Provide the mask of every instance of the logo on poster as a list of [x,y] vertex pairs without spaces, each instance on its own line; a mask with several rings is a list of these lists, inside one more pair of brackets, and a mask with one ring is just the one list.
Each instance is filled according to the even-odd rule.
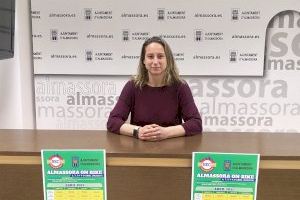
[[214,160],[212,158],[208,157],[207,158],[203,158],[203,159],[199,161],[198,166],[201,170],[205,172],[209,172],[213,170],[216,166],[216,164]]
[[158,8],[157,11],[157,19],[158,21],[171,20],[184,20],[186,17],[186,12],[183,10],[165,10],[165,8]]
[[86,50],[85,53],[85,58],[87,62],[89,62],[93,61],[93,51],[91,50]]
[[231,160],[225,160],[223,166],[225,171],[230,171],[231,169]]
[[87,62],[98,61],[112,61],[113,59],[113,52],[100,52],[96,50],[95,51],[93,50],[85,50],[85,59]]
[[57,154],[56,155],[52,155],[48,160],[47,162],[51,168],[56,169],[58,169],[62,167],[64,163],[65,162],[63,158]]
[[58,39],[58,30],[56,29],[51,29],[50,32],[50,40],[53,41],[57,41]]
[[239,9],[237,8],[232,8],[231,11],[231,20],[234,21],[238,21],[239,19]]
[[200,29],[198,29],[194,31],[194,39],[196,42],[200,42],[203,41],[204,31]]
[[79,34],[78,32],[70,31],[63,31],[59,32],[58,29],[50,29],[50,40],[53,41],[58,41],[58,39],[65,40],[78,40],[79,38]]
[[84,18],[86,21],[97,20],[111,20],[113,18],[112,11],[113,10],[98,10],[90,8],[84,8],[83,12]]
[[245,20],[257,20],[261,18],[260,15],[260,10],[241,10],[238,8],[232,8],[231,11],[231,21],[232,21],[236,22],[234,21]]
[[163,8],[158,8],[157,11],[158,18],[156,18],[160,21],[166,20],[165,19],[165,9]]
[[92,9],[90,8],[85,8],[84,11],[84,19],[89,21],[92,20]]
[[234,50],[230,50],[229,55],[229,61],[232,62],[237,62],[237,59],[238,51]]
[[130,34],[129,30],[123,30],[122,35],[122,40],[125,42],[129,41],[129,34]]
[[79,157],[77,156],[73,156],[72,159],[72,167],[74,168],[79,167]]

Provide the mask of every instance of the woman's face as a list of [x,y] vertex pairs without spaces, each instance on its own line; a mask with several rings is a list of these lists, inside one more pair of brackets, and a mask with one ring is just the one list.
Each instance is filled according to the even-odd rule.
[[153,76],[164,75],[167,66],[167,62],[165,52],[163,47],[161,44],[154,42],[145,47],[145,53],[144,64],[148,72],[149,76]]

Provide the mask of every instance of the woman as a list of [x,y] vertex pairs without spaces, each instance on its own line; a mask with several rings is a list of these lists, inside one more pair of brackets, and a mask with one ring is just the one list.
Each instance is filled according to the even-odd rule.
[[[169,138],[192,135],[202,132],[202,120],[195,104],[189,87],[187,83],[180,79],[177,67],[171,50],[169,46],[164,40],[159,37],[152,37],[145,41],[142,47],[137,75],[131,80],[127,82],[123,89],[116,105],[110,114],[107,124],[107,129],[111,132],[131,136],[141,140],[150,141],[158,141]],[[131,113],[130,123],[125,122]]]

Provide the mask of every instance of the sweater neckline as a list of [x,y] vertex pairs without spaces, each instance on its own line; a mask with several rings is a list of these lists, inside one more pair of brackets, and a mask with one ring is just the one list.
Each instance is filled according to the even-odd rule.
[[167,87],[166,85],[160,86],[151,86],[147,84],[145,85],[147,88],[156,89],[161,89]]

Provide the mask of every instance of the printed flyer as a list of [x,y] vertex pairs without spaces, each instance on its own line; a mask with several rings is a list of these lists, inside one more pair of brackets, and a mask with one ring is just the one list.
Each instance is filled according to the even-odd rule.
[[106,157],[105,150],[42,150],[41,154],[42,158],[43,179],[44,199],[45,200],[107,200],[106,185]]
[[193,152],[192,179],[191,200],[255,200],[257,187],[260,154],[243,154],[223,153],[201,152]]

